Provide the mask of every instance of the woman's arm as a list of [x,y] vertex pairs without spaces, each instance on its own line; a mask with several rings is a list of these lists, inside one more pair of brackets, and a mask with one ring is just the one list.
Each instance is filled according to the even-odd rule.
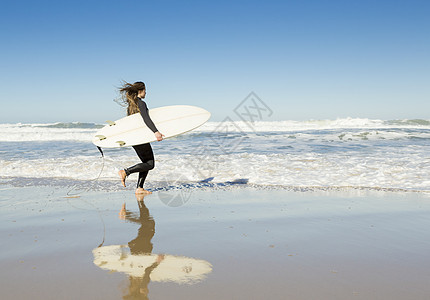
[[148,109],[146,103],[142,100],[138,100],[138,105],[140,112],[141,115],[145,123],[155,134],[155,136],[158,141],[162,141],[164,136],[164,135],[160,133],[151,119],[148,113]]
[[148,110],[147,106],[145,102],[141,100],[138,101],[138,105],[140,112],[140,113],[145,123],[154,133],[158,131],[158,130],[148,114]]

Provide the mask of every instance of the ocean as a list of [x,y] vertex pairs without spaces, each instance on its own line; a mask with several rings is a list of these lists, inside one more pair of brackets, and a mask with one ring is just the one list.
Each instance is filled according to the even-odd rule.
[[[149,188],[155,189],[167,186],[198,186],[202,182],[215,185],[242,183],[262,188],[274,188],[304,190],[313,189],[368,189],[400,191],[430,192],[430,120],[379,120],[359,118],[347,118],[332,120],[288,121],[262,121],[251,123],[226,119],[222,122],[209,122],[189,133],[152,144],[156,160],[154,170],[150,171],[145,184]],[[103,124],[73,122],[69,123],[34,124],[0,124],[0,185],[26,186],[45,185],[68,185],[90,182],[94,188],[117,190],[122,188],[116,171],[140,162],[132,148],[104,149],[104,159],[91,141],[92,137]],[[128,185],[135,185],[137,175],[133,173],[127,180]]]

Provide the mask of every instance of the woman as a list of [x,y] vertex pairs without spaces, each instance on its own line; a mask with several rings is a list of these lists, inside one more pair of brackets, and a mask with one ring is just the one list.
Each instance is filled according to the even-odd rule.
[[[131,115],[136,113],[140,113],[145,123],[154,133],[157,140],[162,141],[164,136],[158,130],[151,119],[148,113],[148,109],[146,104],[143,100],[146,95],[146,88],[144,82],[135,82],[134,84],[126,83],[120,89],[120,94],[127,106],[127,115]],[[153,153],[150,143],[133,146],[138,156],[142,162],[131,167],[118,171],[122,183],[125,188],[125,181],[126,177],[133,173],[139,172],[139,175],[137,185],[136,194],[151,194],[151,192],[144,189],[143,186],[149,170],[153,169],[155,162]]]

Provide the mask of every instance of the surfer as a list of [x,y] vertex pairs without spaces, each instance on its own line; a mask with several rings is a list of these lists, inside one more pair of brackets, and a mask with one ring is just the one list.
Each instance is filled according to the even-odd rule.
[[[127,106],[127,115],[131,115],[136,113],[140,113],[145,123],[154,133],[157,140],[162,142],[164,135],[160,133],[151,119],[148,113],[148,109],[146,104],[143,100],[146,95],[146,88],[144,82],[136,82],[132,84],[126,82],[120,89],[120,93],[123,100]],[[134,149],[142,162],[130,167],[119,171],[118,173],[121,179],[121,182],[125,188],[126,177],[133,173],[139,173],[139,175],[137,183],[136,194],[151,194],[151,192],[144,189],[143,186],[149,170],[153,169],[155,164],[154,155],[150,143],[141,144],[133,146]]]

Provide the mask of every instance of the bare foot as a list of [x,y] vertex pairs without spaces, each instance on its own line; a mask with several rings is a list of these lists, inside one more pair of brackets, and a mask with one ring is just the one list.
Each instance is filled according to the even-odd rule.
[[137,188],[135,192],[135,194],[151,194],[153,193],[149,191],[142,188]]
[[125,180],[127,176],[125,171],[124,170],[120,170],[118,173],[121,179],[121,182],[124,187],[126,187],[125,182]]

